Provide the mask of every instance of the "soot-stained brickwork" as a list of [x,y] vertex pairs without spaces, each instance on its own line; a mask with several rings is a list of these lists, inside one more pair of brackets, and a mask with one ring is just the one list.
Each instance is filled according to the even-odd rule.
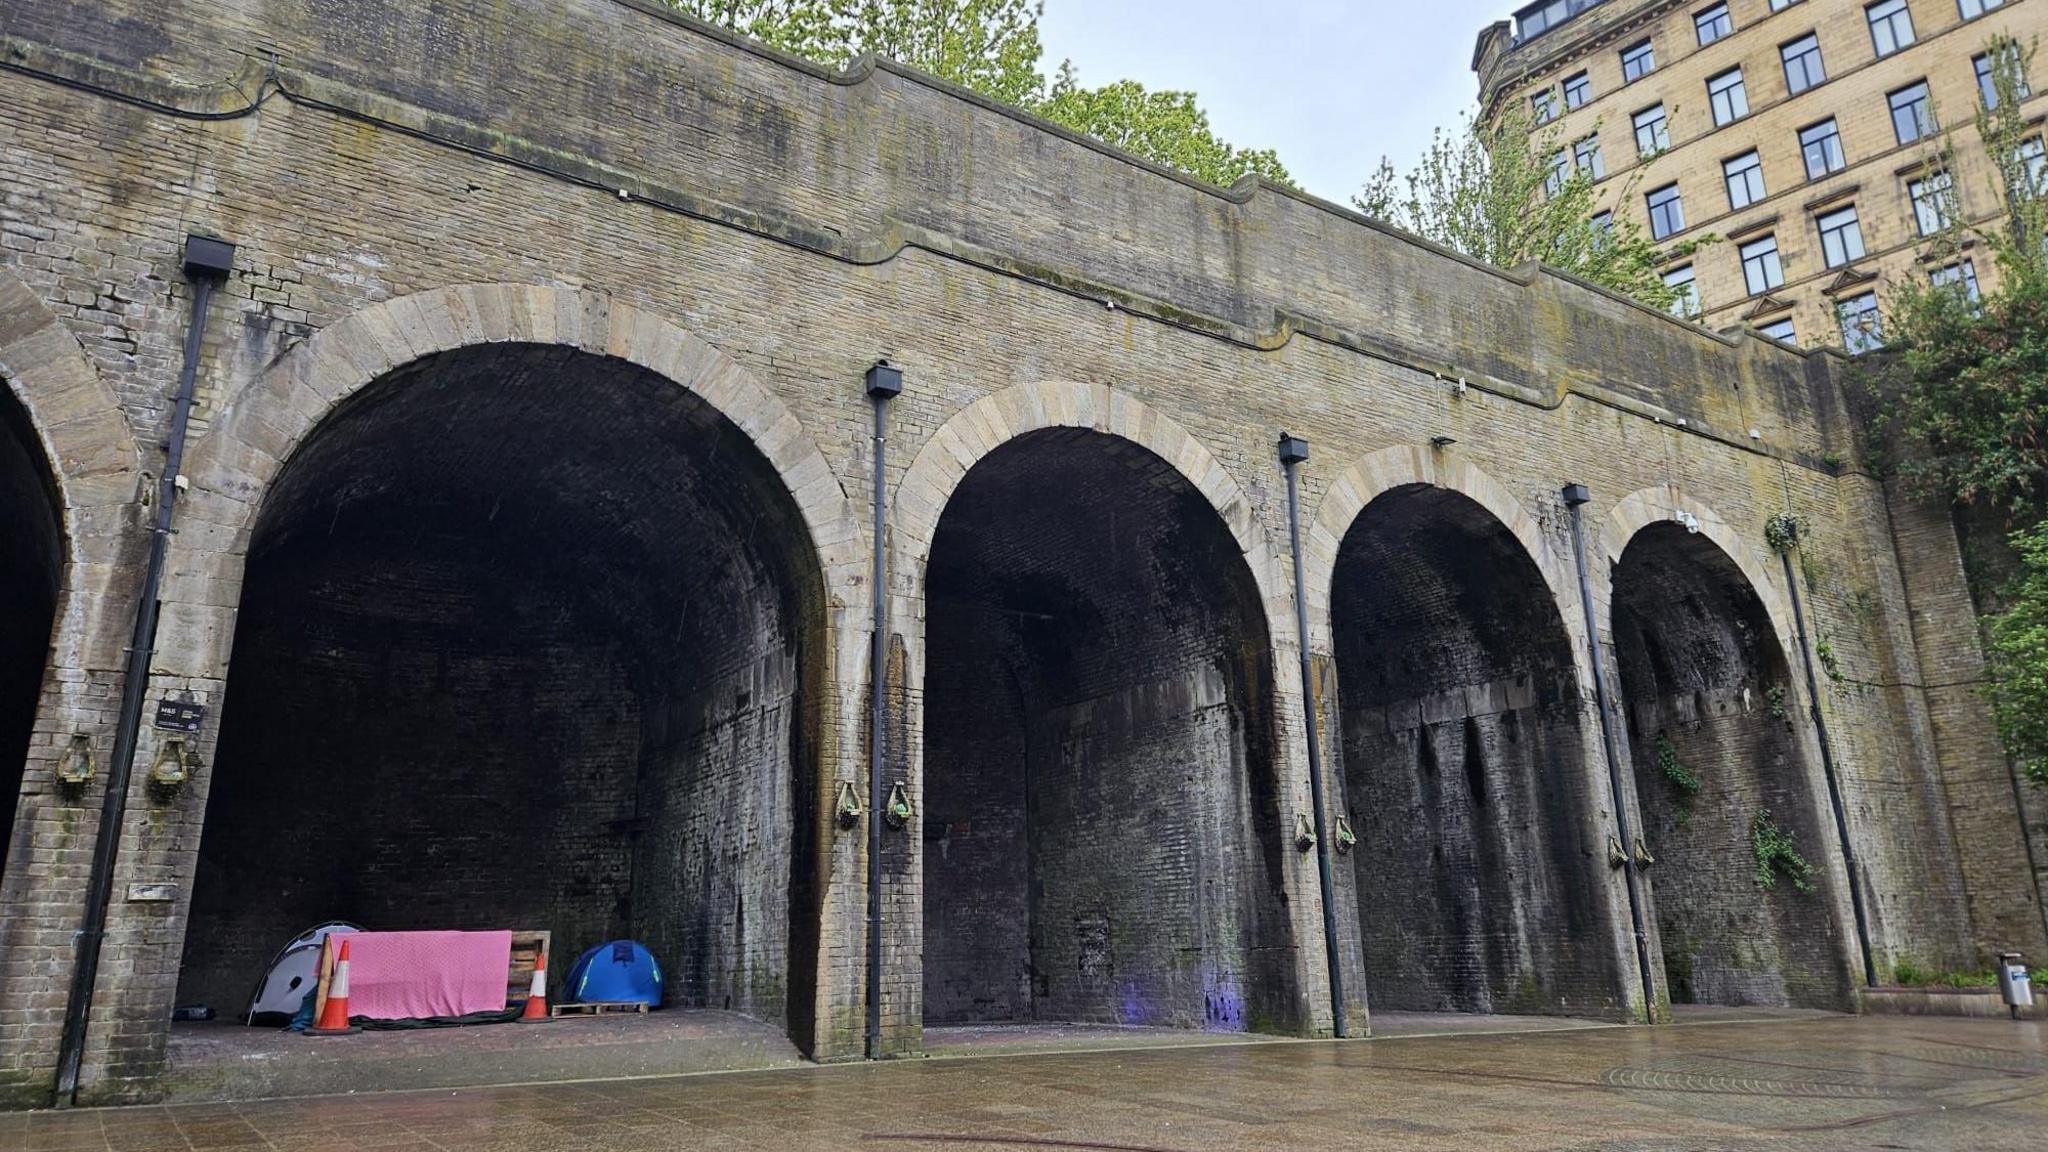
[[637,369],[582,353],[514,346],[420,363],[335,419],[299,453],[257,531],[228,689],[244,701],[222,733],[214,798],[181,970],[180,1001],[237,1011],[278,942],[327,917],[377,928],[549,928],[561,967],[588,946],[625,935],[645,940],[664,959],[672,1003],[727,1007],[780,1020],[791,976],[789,920],[802,706],[798,666],[816,581],[785,548],[793,530],[786,498],[761,484],[759,457],[718,416]]
[[[1295,835],[1311,806],[1304,705],[1329,715],[1327,801],[1360,831],[1333,894],[1355,1028],[1366,1004],[1641,1014],[1666,994],[1636,976],[1624,885],[1603,851],[1621,820],[1599,762],[1588,639],[1613,643],[1611,570],[1635,534],[1684,512],[1742,569],[1783,652],[1797,654],[1786,585],[1760,534],[1773,513],[1802,515],[1807,621],[1841,665],[1813,702],[1792,678],[1797,746],[1825,719],[1867,893],[1876,966],[1971,967],[2002,948],[2048,951],[2012,785],[1972,678],[1982,674],[1952,524],[1871,477],[1843,400],[1840,360],[1686,324],[1541,269],[1491,270],[1286,188],[1208,188],[884,62],[830,73],[690,23],[650,0],[16,0],[0,12],[0,370],[43,457],[60,531],[28,535],[59,576],[0,892],[0,1103],[49,1103],[124,687],[207,707],[183,787],[128,791],[77,1100],[158,1095],[180,987],[231,994],[229,939],[292,934],[357,894],[392,907],[386,877],[448,859],[444,908],[583,936],[640,934],[674,974],[677,999],[777,1019],[818,1060],[859,1057],[868,1009],[868,830],[869,740],[868,702],[883,701],[879,781],[910,813],[880,826],[880,1050],[915,1055],[925,1019],[1137,1019],[1315,1035],[1332,1026],[1317,867]],[[235,241],[234,269],[212,298],[148,678],[123,680],[193,294],[178,255],[193,231]],[[1308,635],[1297,634],[1280,432],[1314,445],[1299,473]],[[1853,970],[1838,847],[1816,833],[1810,850],[1835,927],[1827,971]],[[279,836],[352,804],[362,871]],[[1558,491],[1585,482],[1592,612],[1580,605]],[[886,355],[905,372],[886,413],[880,491],[864,370]],[[56,784],[65,749],[84,744],[100,768],[82,790]],[[239,882],[268,928],[228,932],[226,890]],[[1353,722],[1410,703],[1416,721],[1354,743]],[[1378,962],[1402,940],[1434,941],[1444,964]],[[1354,535],[1375,558],[1364,578],[1337,554]],[[478,826],[455,810],[542,807]],[[1294,670],[1303,645],[1324,677],[1306,693]],[[490,873],[522,893],[463,895]],[[169,734],[143,726],[144,774]]]
[[18,795],[46,662],[53,613],[60,579],[60,557],[57,503],[49,470],[27,415],[10,395],[0,389],[0,524],[7,525],[0,539],[0,820],[0,861],[5,861],[12,829],[13,799]]
[[979,462],[950,501],[933,544],[926,639],[925,1020],[930,1023],[995,1020],[1084,1021],[1240,1030],[1273,1023],[1293,999],[1279,873],[1271,673],[1256,590],[1232,541],[1200,496],[1151,453],[1093,431],[1045,431],[1020,438]]
[[1385,1008],[1479,1012],[1615,1012],[1621,1008],[1603,949],[1595,882],[1604,864],[1580,814],[1587,805],[1586,745],[1568,638],[1539,573],[1505,526],[1465,496],[1419,487],[1389,491],[1367,507],[1346,536],[1333,577],[1332,624],[1335,632],[1345,802],[1361,841],[1353,856],[1371,1002]]
[[1629,545],[1614,573],[1614,640],[1644,839],[1655,862],[1645,869],[1654,897],[1666,979],[1673,1002],[1841,1007],[1851,1002],[1850,974],[1838,964],[1845,930],[1830,914],[1832,875],[1819,870],[1804,893],[1790,876],[1777,874],[1769,889],[1760,884],[1753,836],[1760,816],[1791,837],[1802,856],[1821,857],[1835,832],[1830,815],[1813,794],[1817,767],[1808,760],[1797,736],[1793,675],[1761,604],[1740,571],[1712,542],[1674,521],[1645,528]]

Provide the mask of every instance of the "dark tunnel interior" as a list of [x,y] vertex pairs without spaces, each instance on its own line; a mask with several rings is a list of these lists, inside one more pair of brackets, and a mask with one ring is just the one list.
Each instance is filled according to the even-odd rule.
[[[1644,837],[1657,863],[1646,869],[1654,900],[1667,984],[1673,1002],[1843,1008],[1852,996],[1820,866],[1831,830],[1812,798],[1808,765],[1794,726],[1797,708],[1787,661],[1759,598],[1734,562],[1709,539],[1668,521],[1646,527],[1629,543],[1613,573],[1613,632]],[[1809,894],[1781,874],[1767,891],[1759,884],[1753,838],[1760,814],[1792,838],[1802,856],[1816,869]]]
[[506,344],[429,356],[368,387],[326,418],[295,453],[264,500],[248,559],[178,998],[238,1013],[273,951],[305,927],[333,918],[375,929],[548,929],[558,971],[588,946],[621,936],[646,942],[666,972],[668,1002],[787,1020],[813,1002],[816,907],[810,868],[821,681],[822,576],[795,504],[766,460],[733,424],[696,397],[645,369],[572,349]]
[[1339,689],[1343,793],[1359,842],[1352,854],[1369,995],[1375,1008],[1422,1011],[1609,1014],[1622,1002],[1600,892],[1602,860],[1588,830],[1584,735],[1568,634],[1541,572],[1512,533],[1480,505],[1457,492],[1414,484],[1380,495],[1356,519],[1343,539],[1333,578],[1332,622]]
[[1090,430],[1053,429],[1020,436],[978,462],[953,493],[935,533],[928,569],[925,691],[924,1022],[1065,1021],[1247,1030],[1291,1020],[1296,998],[1282,875],[1273,761],[1272,673],[1260,596],[1238,545],[1211,505],[1162,459],[1131,443]]
[[61,525],[54,483],[26,412],[5,386],[0,383],[0,524],[5,526],[0,542],[0,639],[0,863],[8,860],[17,802],[24,784],[24,771],[48,654],[61,571]]

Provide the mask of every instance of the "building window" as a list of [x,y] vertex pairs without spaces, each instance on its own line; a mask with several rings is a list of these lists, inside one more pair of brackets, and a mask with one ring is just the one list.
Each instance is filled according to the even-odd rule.
[[1546,88],[1530,97],[1533,121],[1538,126],[1549,123],[1559,115],[1559,104],[1556,88]]
[[1586,72],[1582,71],[1566,79],[1563,83],[1563,92],[1565,108],[1571,110],[1582,106],[1591,99],[1590,81]]
[[1995,109],[1998,105],[1996,67],[2001,56],[2010,61],[2015,72],[2016,96],[2023,101],[2032,95],[2024,71],[2024,62],[2015,46],[2008,41],[1998,49],[1973,57],[1973,64],[1983,104],[1986,109]]
[[1745,86],[1741,69],[1737,67],[1708,79],[1707,85],[1715,123],[1718,128],[1746,115],[1748,111]]
[[1601,152],[1597,133],[1588,136],[1576,142],[1573,147],[1574,165],[1595,181],[1605,177],[1604,163]]
[[1754,150],[1723,162],[1724,176],[1731,210],[1739,210],[1763,199],[1766,194],[1759,153]]
[[1633,125],[1639,156],[1647,157],[1669,148],[1668,129],[1663,104],[1658,104],[1633,115]]
[[1770,0],[1770,10],[1774,12],[1783,10],[1801,1],[1799,0]]
[[1881,0],[1865,9],[1877,57],[1887,56],[1914,43],[1915,37],[1908,0]]
[[1973,19],[1982,15],[1989,11],[2002,6],[2005,0],[1958,0],[1959,9],[1962,19],[1967,20]]
[[1784,281],[1778,248],[1773,234],[1743,245],[1739,249],[1747,291],[1751,296],[1759,295],[1782,285]]
[[1518,42],[1526,42],[1603,1],[1599,0],[1550,0],[1529,5],[1516,13]]
[[1793,319],[1788,316],[1761,326],[1758,330],[1761,334],[1797,347],[1797,339]]
[[1605,237],[1611,237],[1614,227],[1612,210],[1604,210],[1595,214],[1590,218],[1590,222],[1595,231]]
[[1845,156],[1837,123],[1831,118],[1800,131],[1799,137],[1808,180],[1815,180],[1846,167]]
[[1693,319],[1701,313],[1701,305],[1697,290],[1693,265],[1688,264],[1662,274],[1663,281],[1666,286],[1677,290],[1678,294],[1668,306],[1670,313],[1682,319]]
[[1681,196],[1677,183],[1672,183],[1645,194],[1653,239],[1661,240],[1683,230],[1685,226]]
[[2048,181],[2048,147],[2044,147],[2042,136],[2037,135],[2023,140],[2016,153],[2018,171],[2016,175],[2024,182],[2024,188],[2017,190],[2028,196],[2039,196],[2048,186],[2044,181]]
[[1656,66],[1651,41],[1645,39],[1622,50],[1620,56],[1625,83],[1638,79],[1654,70]]
[[1931,107],[1927,82],[1923,80],[1887,95],[1898,144],[1904,145],[1932,134],[1936,129]]
[[1883,347],[1881,324],[1876,293],[1867,292],[1848,300],[1837,303],[1837,311],[1845,350],[1853,354],[1874,350]]
[[1825,75],[1817,35],[1811,33],[1780,47],[1789,94],[1797,94],[1824,81]]
[[1698,42],[1702,47],[1730,34],[1732,30],[1732,23],[1726,3],[1719,3],[1695,13],[1695,23]]
[[1865,251],[1858,218],[1854,204],[1822,215],[1817,218],[1823,250],[1825,267],[1832,269],[1864,257]]
[[1954,193],[1952,177],[1947,171],[1937,171],[1907,183],[1919,236],[1925,237],[1933,235],[1945,229],[1954,216]]
[[1566,153],[1562,148],[1551,154],[1548,160],[1545,182],[1545,189],[1548,196],[1555,197],[1564,187],[1569,178],[1570,166]]
[[1966,259],[1961,262],[1934,269],[1930,273],[1930,281],[1936,288],[1949,287],[1959,288],[1972,304],[1980,303],[1981,297],[1973,262]]

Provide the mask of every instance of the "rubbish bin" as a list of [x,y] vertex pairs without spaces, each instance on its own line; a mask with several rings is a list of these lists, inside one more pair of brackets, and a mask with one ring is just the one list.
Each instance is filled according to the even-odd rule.
[[1998,975],[2000,991],[2004,1002],[2008,1007],[2013,1019],[2019,1019],[2023,1009],[2031,1007],[2034,1003],[2029,972],[2020,953],[2005,953],[2001,955]]

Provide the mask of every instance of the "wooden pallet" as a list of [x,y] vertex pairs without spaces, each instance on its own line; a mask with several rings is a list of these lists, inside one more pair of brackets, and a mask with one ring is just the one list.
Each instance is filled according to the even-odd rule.
[[645,1014],[648,1010],[646,1003],[636,1002],[587,1002],[556,1004],[551,1006],[550,1011],[553,1017],[572,1016],[601,1016],[617,1014]]

